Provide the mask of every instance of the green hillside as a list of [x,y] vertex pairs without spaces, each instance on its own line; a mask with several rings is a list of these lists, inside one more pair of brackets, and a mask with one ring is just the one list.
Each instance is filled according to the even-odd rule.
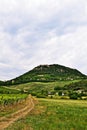
[[[60,92],[62,95],[62,93],[67,96],[73,92],[77,92],[78,94],[80,89],[81,91],[79,92],[85,92],[85,96],[86,95],[87,87],[87,79],[86,81],[87,76],[83,74],[79,71],[78,70],[63,66],[55,64],[51,65],[41,65],[36,67],[30,71],[16,78],[5,82],[1,82],[1,86],[6,86],[11,89],[11,88],[14,90],[9,90],[9,92],[6,92],[6,87],[2,88],[0,88],[1,89],[1,93],[13,93],[11,92],[15,90],[13,89],[20,90],[23,94],[23,92],[30,93],[30,94],[38,96],[38,95],[45,96],[49,95],[50,94],[54,94],[54,96],[57,92],[60,96]],[[16,91],[15,93],[17,93]]]
[[16,85],[12,85],[9,87],[7,88],[11,88],[21,90],[25,90],[25,92],[29,92],[29,93],[33,94],[37,93],[35,94],[46,92],[46,93],[50,92],[54,92],[54,88],[58,87],[62,88],[60,89],[63,90],[65,85],[68,85],[75,82],[79,82],[79,80],[75,80],[71,81],[59,81],[55,82],[57,81],[53,82],[32,82],[21,84]]
[[8,87],[2,86],[0,86],[0,94],[16,94],[21,93],[21,91],[14,88],[12,89]]
[[62,81],[71,81],[75,80],[82,79],[86,78],[86,76],[80,72],[78,70],[63,66],[55,64],[51,65],[41,65],[36,67],[30,71],[16,78],[11,80],[4,83],[4,85],[12,85],[25,83],[32,82],[47,82]]
[[65,89],[68,90],[78,91],[79,90],[87,92],[87,78],[86,80],[82,80],[78,82],[74,82],[64,86]]

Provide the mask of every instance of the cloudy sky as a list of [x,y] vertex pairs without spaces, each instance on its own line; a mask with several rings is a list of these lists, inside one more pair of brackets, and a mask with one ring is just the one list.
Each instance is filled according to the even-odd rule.
[[87,0],[0,0],[0,79],[3,80],[11,79],[24,73],[28,71],[38,65],[43,64],[59,64],[78,69],[85,74],[87,74]]

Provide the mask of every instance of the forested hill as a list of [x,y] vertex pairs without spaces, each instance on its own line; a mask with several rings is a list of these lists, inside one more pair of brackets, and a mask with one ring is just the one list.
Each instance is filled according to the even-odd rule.
[[51,65],[40,65],[36,67],[30,71],[16,78],[5,82],[5,85],[14,84],[18,84],[30,82],[50,82],[55,81],[66,80],[70,80],[83,79],[87,77],[79,71],[78,70],[67,67],[61,65],[55,64]]

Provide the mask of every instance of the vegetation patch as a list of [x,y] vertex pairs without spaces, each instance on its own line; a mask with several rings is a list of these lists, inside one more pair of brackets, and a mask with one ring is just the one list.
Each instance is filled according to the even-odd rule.
[[39,99],[39,104],[37,104],[34,110],[28,115],[23,119],[18,120],[18,121],[7,129],[5,130],[25,130],[26,127],[28,127],[32,129],[33,130],[86,130],[87,128],[87,103],[86,101],[72,100],[62,100],[46,99]]
[[24,107],[25,101],[28,96],[27,94],[0,94],[0,117],[8,115],[13,112],[20,108]]

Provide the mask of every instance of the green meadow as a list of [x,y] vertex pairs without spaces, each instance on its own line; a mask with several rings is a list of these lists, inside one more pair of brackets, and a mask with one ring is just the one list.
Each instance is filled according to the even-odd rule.
[[36,105],[34,109],[31,113],[30,113],[23,119],[21,119],[17,121],[6,129],[7,130],[87,130],[87,101],[81,100],[64,100],[46,99],[38,99],[39,101]]
[[10,88],[13,88],[17,90],[19,89],[20,91],[21,89],[31,92],[29,93],[37,92],[41,92],[41,90],[53,91],[54,89],[54,87],[59,86],[62,88],[66,85],[70,84],[71,83],[78,82],[81,80],[75,80],[71,81],[62,81],[48,82],[31,82],[23,84],[15,85],[10,86]]

